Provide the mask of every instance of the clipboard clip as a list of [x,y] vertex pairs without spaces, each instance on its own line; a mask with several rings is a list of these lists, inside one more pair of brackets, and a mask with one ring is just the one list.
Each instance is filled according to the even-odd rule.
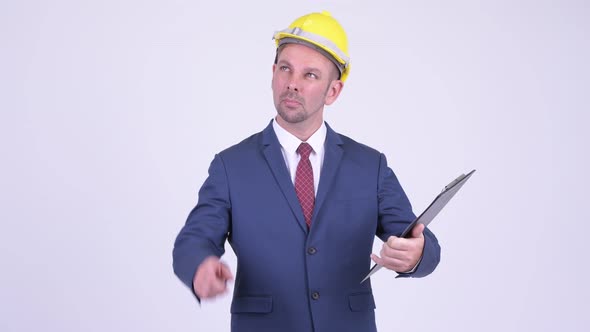
[[447,185],[446,185],[442,191],[443,192],[448,190],[454,186],[466,177],[466,175],[464,174],[462,174],[450,183]]

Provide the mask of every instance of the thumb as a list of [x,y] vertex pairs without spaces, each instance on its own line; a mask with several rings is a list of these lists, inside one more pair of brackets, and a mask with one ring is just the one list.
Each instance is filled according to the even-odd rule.
[[423,232],[425,228],[425,227],[423,224],[419,223],[412,229],[411,236],[412,238],[416,238],[421,237]]
[[226,264],[220,263],[219,266],[217,273],[218,271],[218,277],[224,280],[233,280],[233,276],[229,268]]

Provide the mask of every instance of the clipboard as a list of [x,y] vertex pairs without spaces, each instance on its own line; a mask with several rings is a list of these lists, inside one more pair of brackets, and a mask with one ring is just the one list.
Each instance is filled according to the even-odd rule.
[[[475,169],[466,174],[462,174],[446,186],[442,191],[422,213],[411,223],[405,229],[399,237],[405,238],[409,237],[412,229],[419,223],[423,224],[426,226],[433,220],[444,207],[454,196],[472,175],[475,171]],[[379,264],[375,264],[364,279],[359,283],[362,283],[368,279],[379,270],[383,267]]]

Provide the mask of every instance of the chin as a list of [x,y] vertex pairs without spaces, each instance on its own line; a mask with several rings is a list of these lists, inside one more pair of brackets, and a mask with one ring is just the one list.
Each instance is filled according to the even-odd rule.
[[302,122],[306,120],[306,116],[303,112],[297,111],[282,110],[278,112],[280,118],[285,122],[293,124]]

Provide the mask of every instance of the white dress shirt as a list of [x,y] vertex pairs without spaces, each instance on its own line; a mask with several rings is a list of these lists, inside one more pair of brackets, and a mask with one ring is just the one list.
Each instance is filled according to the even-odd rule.
[[[276,120],[273,120],[273,128],[281,146],[281,151],[285,161],[286,165],[291,177],[292,182],[295,183],[295,178],[297,166],[301,156],[296,152],[300,144],[304,142],[290,133],[279,125]],[[321,170],[323,163],[325,149],[324,145],[327,133],[327,129],[325,124],[323,121],[321,126],[306,142],[311,146],[313,150],[309,158],[312,166],[314,185],[314,193],[317,194]]]

